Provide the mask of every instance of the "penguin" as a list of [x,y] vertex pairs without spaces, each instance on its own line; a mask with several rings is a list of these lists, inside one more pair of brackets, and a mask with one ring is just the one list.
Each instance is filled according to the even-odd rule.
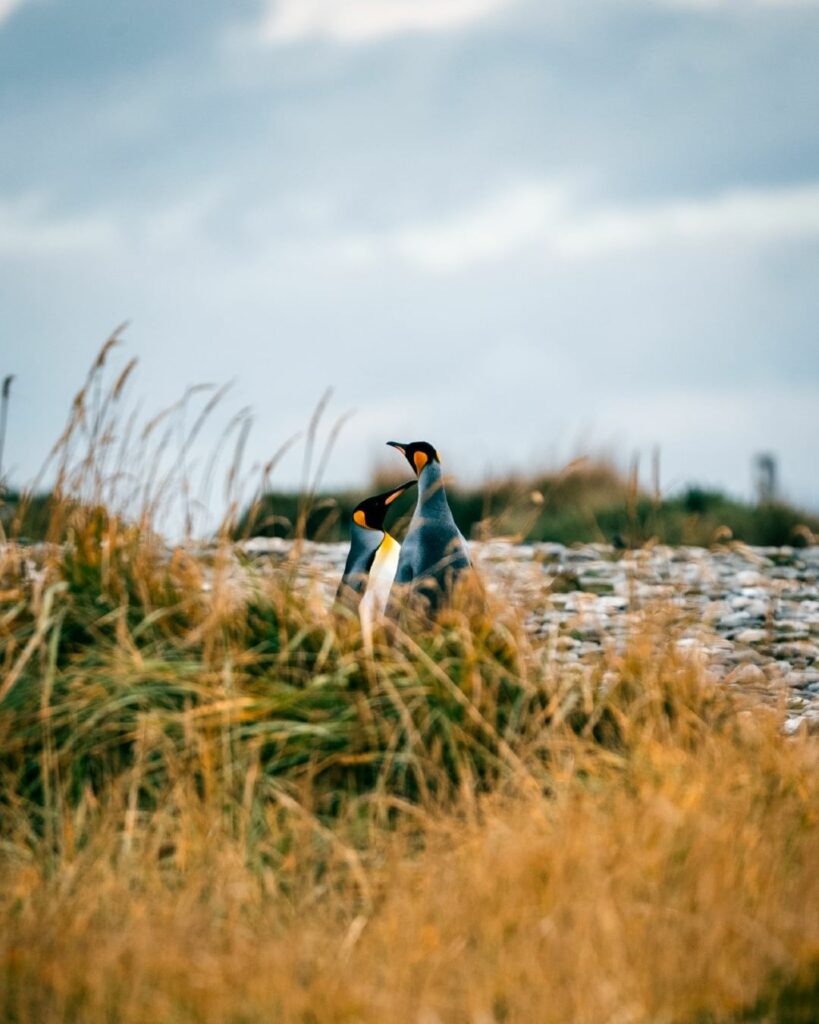
[[392,503],[418,481],[413,479],[393,489],[368,498],[359,503],[352,512],[351,545],[336,597],[337,602],[352,610],[357,609],[366,637],[371,637],[373,620],[385,610],[398,563],[401,546],[383,527],[386,515]]
[[418,480],[418,495],[416,507],[400,552],[395,578],[395,584],[410,585],[426,599],[432,612],[436,611],[450,593],[457,576],[471,565],[466,542],[455,522],[447,500],[443,481],[440,456],[433,446],[426,442],[401,443],[392,441],[386,443],[402,453],[416,472]]

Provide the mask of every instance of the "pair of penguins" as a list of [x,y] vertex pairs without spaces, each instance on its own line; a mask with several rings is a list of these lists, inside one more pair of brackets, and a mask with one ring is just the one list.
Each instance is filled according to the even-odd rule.
[[[397,610],[395,583],[397,592],[409,593],[422,600],[426,611],[435,613],[446,600],[458,575],[470,566],[466,541],[456,525],[445,494],[440,458],[433,446],[426,442],[399,443],[386,442],[403,454],[416,474],[416,478],[391,490],[365,499],[353,510],[350,549],[336,600],[345,607],[358,610],[365,636],[371,636],[374,621],[385,612],[392,616]],[[383,527],[390,506],[404,491],[418,484],[417,504],[402,546]]]

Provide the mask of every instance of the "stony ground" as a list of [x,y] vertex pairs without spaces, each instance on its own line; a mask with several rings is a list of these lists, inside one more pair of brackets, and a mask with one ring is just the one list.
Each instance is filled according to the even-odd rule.
[[[548,640],[555,663],[580,672],[592,665],[607,646],[619,647],[647,609],[661,602],[679,609],[681,648],[704,661],[714,678],[754,693],[762,701],[786,705],[788,731],[819,731],[819,548],[754,548],[737,544],[712,549],[656,546],[624,553],[600,544],[570,547],[551,543],[520,545],[494,541],[472,545],[473,557],[494,590],[529,609],[527,622],[532,633]],[[306,544],[304,562],[327,594],[336,586],[346,557],[346,544]],[[244,543],[245,553],[261,561],[286,557],[291,547],[285,541],[256,538]]]

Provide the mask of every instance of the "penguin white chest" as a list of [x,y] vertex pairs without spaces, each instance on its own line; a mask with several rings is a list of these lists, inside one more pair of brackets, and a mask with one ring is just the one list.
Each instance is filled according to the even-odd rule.
[[373,618],[381,615],[385,610],[397,569],[401,547],[399,543],[386,533],[384,539],[376,552],[369,574],[365,593],[361,601],[359,609],[362,622],[372,622]]

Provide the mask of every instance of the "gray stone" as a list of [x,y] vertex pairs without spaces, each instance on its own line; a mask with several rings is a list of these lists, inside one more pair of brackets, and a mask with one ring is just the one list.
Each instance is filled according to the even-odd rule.
[[747,644],[755,644],[763,642],[770,636],[766,630],[757,628],[749,628],[741,631],[737,634],[735,638],[737,642]]
[[749,615],[744,611],[741,611],[722,616],[717,621],[717,628],[725,630],[734,629],[743,626],[749,622]]

